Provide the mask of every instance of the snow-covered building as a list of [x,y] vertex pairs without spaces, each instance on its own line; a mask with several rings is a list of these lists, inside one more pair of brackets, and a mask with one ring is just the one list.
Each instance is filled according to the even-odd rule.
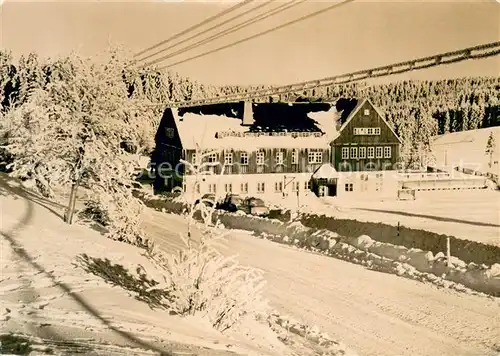
[[328,188],[323,194],[333,196],[354,196],[359,194],[365,197],[372,195],[396,196],[399,188],[398,163],[402,141],[394,131],[385,119],[383,114],[377,109],[369,99],[356,101],[354,108],[343,110],[337,137],[331,141],[331,168],[337,171],[338,178],[336,187],[331,182]]
[[[259,196],[296,194],[301,191],[311,190],[311,174],[330,160],[330,144],[337,135],[336,128],[337,114],[334,105],[326,103],[258,103],[238,102],[186,108],[166,108],[156,136],[156,149],[151,161],[156,170],[155,190],[171,190],[179,185],[185,192],[208,193],[231,193],[246,196]],[[181,164],[181,159],[196,165],[207,165],[206,170],[211,174],[204,174],[201,178],[192,174],[188,168]],[[212,153],[200,162],[201,151],[208,151]]]

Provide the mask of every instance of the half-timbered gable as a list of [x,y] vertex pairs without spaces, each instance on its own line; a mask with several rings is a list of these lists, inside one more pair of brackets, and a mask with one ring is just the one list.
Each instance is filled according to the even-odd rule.
[[396,169],[400,154],[400,147],[402,142],[385,119],[383,114],[377,109],[369,99],[364,99],[359,102],[341,125],[338,136],[332,143],[332,163],[338,171],[365,171],[392,170]]

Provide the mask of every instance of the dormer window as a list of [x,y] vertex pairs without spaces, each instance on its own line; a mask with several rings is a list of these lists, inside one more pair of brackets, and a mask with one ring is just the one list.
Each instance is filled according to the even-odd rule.
[[172,128],[167,128],[165,129],[166,135],[169,138],[173,138],[174,136],[174,129]]

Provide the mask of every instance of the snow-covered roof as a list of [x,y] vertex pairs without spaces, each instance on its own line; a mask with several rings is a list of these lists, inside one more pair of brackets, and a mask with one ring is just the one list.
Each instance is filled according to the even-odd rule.
[[249,127],[241,125],[242,121],[240,118],[234,118],[225,116],[213,115],[202,115],[186,112],[182,117],[178,115],[177,109],[173,108],[172,111],[176,124],[179,136],[184,149],[196,149],[197,144],[203,149],[242,149],[253,150],[261,148],[280,148],[287,149],[296,148],[300,149],[313,148],[328,148],[332,140],[338,135],[336,129],[336,122],[339,116],[333,106],[329,111],[312,112],[307,115],[318,123],[315,125],[326,134],[319,137],[310,136],[306,137],[277,136],[263,135],[255,137],[236,137],[230,136],[222,138],[216,138],[216,132],[231,131],[237,133],[242,133],[249,132]]
[[385,116],[371,101],[370,99],[366,98],[361,100],[360,100],[355,107],[348,116],[344,123],[342,125],[339,130],[339,132],[341,132],[346,128],[349,123],[355,116],[362,106],[367,102],[372,106],[382,120],[394,135],[399,141],[401,143],[403,143],[401,139],[395,132],[389,123],[386,121]]
[[321,179],[329,179],[338,178],[339,176],[338,172],[335,169],[330,163],[325,163],[312,174],[312,178]]

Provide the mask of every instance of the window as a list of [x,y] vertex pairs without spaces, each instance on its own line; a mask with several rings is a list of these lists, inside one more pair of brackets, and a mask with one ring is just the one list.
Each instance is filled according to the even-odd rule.
[[376,158],[382,158],[383,154],[382,156],[383,152],[383,148],[381,147],[376,147]]
[[300,187],[300,186],[299,182],[292,182],[292,191],[295,192],[299,191]]
[[284,155],[283,151],[278,151],[276,154],[276,165],[282,165],[284,160]]
[[366,127],[364,128],[354,128],[354,135],[380,135],[380,127],[374,127],[376,128],[370,127],[366,128]]
[[264,165],[257,165],[256,170],[257,173],[264,173]]
[[248,183],[241,183],[240,189],[241,187],[241,193],[245,194],[248,193]]
[[264,165],[265,163],[265,156],[264,151],[258,151],[256,157],[256,164],[259,165]]
[[368,109],[364,109],[364,115],[367,116],[370,114],[370,110]]
[[265,191],[265,186],[264,182],[259,182],[257,185],[257,193],[264,193]]
[[167,137],[172,138],[174,137],[174,129],[172,128],[167,128],[165,129],[166,135]]
[[224,167],[224,174],[228,175],[233,173],[233,167],[232,165],[228,165]]
[[231,193],[232,191],[232,184],[230,183],[226,183],[225,186],[225,192],[227,193]]
[[240,155],[240,164],[243,165],[248,165],[248,153],[246,152],[241,152]]
[[196,163],[197,158],[197,154],[196,153],[192,153],[191,162],[194,166],[197,162]]
[[353,190],[353,184],[351,183],[346,183],[345,186],[345,191],[348,192],[352,192]]
[[311,164],[318,163],[322,163],[323,157],[322,151],[319,149],[310,149],[308,153],[308,162]]
[[391,158],[391,147],[389,146],[385,146],[384,149],[384,158]]
[[359,158],[362,159],[366,158],[366,147],[360,147],[359,150]]
[[209,193],[214,193],[215,195],[216,191],[216,184],[210,184],[209,183],[208,188]]
[[375,151],[374,147],[368,147],[368,156],[366,157],[370,158],[374,158],[374,155]]
[[196,193],[199,194],[200,192],[200,183],[196,183]]
[[293,149],[292,151],[291,162],[293,164],[298,164],[298,151],[297,149]]
[[283,182],[275,182],[275,192],[282,192],[283,190]]
[[354,128],[354,135],[367,135],[368,133],[368,128]]
[[183,188],[183,192],[186,192],[187,188],[185,183],[183,183],[182,188]]
[[342,147],[342,159],[349,159],[349,147]]
[[224,159],[225,166],[226,165],[232,165],[233,163],[233,153],[231,152],[225,152]]
[[357,159],[358,157],[357,152],[358,154],[358,148],[356,147],[351,147],[350,154],[351,154],[351,158],[353,159]]
[[207,158],[207,162],[210,163],[216,163],[217,161],[217,153],[214,153],[210,154]]

